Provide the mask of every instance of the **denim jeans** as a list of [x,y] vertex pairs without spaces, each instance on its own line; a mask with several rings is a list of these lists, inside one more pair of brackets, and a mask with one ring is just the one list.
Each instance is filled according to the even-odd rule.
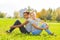
[[[43,30],[35,30],[31,33],[34,35],[36,35],[41,34],[41,33]],[[43,23],[40,28],[46,28],[47,25],[45,24],[47,23]],[[50,30],[48,29],[45,30],[48,34],[51,34]]]

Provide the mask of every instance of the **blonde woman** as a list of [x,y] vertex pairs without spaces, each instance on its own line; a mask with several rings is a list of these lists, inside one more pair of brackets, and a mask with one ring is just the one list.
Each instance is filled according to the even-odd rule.
[[[53,35],[54,35],[49,29],[48,25],[42,20],[38,18],[36,18],[36,13],[34,12],[30,12],[31,17],[34,21],[34,23],[38,26],[39,24],[40,28],[45,28],[45,30],[48,34]],[[44,30],[39,30],[33,27],[32,28],[32,34],[35,35],[39,34]]]

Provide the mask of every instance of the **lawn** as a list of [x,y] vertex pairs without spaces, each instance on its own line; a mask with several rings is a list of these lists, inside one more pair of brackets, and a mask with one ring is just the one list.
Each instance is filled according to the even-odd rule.
[[[9,30],[11,25],[13,25],[16,20],[17,19],[9,19],[5,18],[5,19],[0,18],[0,40],[60,40],[60,23],[51,23],[51,22],[47,24],[51,27],[48,28],[57,35],[55,36],[48,35],[44,30],[41,34],[42,35],[35,35],[29,34],[31,35],[26,34],[22,34],[17,27],[11,34],[6,33],[6,30]],[[22,18],[19,19],[21,20],[19,21],[24,22],[24,19]]]

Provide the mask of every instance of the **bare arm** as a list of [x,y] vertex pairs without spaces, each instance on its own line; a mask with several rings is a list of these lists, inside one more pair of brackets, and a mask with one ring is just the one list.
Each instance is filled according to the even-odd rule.
[[15,25],[19,27],[20,27],[27,24],[28,22],[29,21],[25,21],[25,22],[19,25]]
[[43,30],[45,28],[41,28],[34,24],[32,24],[33,27],[40,30]]
[[25,22],[19,25],[11,26],[11,28],[21,27],[27,24],[28,22],[29,21],[25,21]]

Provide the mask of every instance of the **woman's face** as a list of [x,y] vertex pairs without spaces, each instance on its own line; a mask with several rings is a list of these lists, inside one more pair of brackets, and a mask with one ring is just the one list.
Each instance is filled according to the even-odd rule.
[[36,18],[36,13],[31,13],[31,17],[33,18]]

